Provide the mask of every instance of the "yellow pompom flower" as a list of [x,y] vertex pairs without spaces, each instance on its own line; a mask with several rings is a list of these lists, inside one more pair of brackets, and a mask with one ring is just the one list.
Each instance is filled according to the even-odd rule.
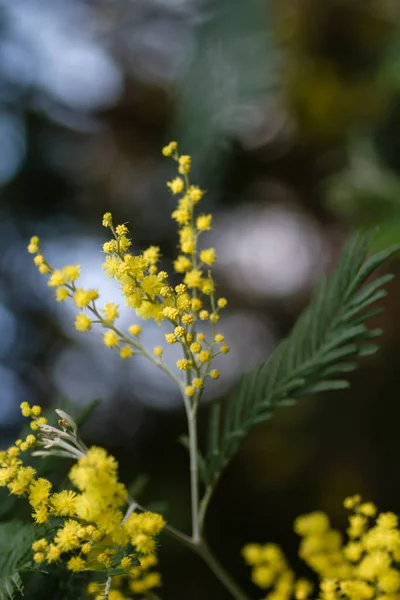
[[162,148],[162,154],[167,157],[171,156],[173,154],[178,151],[177,150],[178,146],[176,141],[171,141],[170,143]]
[[229,353],[230,349],[231,348],[227,345],[224,345],[220,347],[220,352],[224,354],[225,354]]
[[192,386],[186,386],[185,389],[185,394],[189,397],[195,396],[194,395],[196,391],[194,387]]
[[61,272],[64,279],[67,281],[73,282],[77,280],[80,276],[80,265],[68,265],[63,268]]
[[86,563],[82,558],[78,556],[74,556],[68,561],[67,566],[68,569],[74,572],[80,572],[86,569]]
[[195,269],[186,273],[184,281],[188,288],[190,288],[201,287],[203,280],[202,276],[202,272],[199,270]]
[[206,231],[211,229],[212,216],[213,215],[210,214],[206,215],[202,215],[197,218],[196,222],[196,226],[199,231]]
[[183,371],[190,370],[192,367],[192,361],[185,359],[179,359],[176,364],[178,368],[179,369]]
[[121,237],[127,234],[128,233],[128,229],[126,225],[124,224],[119,224],[121,225],[117,225],[115,229],[115,232],[118,237]]
[[61,287],[57,287],[56,292],[56,298],[57,302],[62,302],[66,300],[69,296],[69,292],[67,288]]
[[206,310],[201,310],[199,314],[200,319],[204,321],[205,320],[209,319],[209,312]]
[[28,402],[25,401],[20,404],[20,406],[21,412],[24,417],[30,417],[31,415],[31,408]]
[[39,269],[38,269],[41,274],[46,274],[50,271],[50,267],[45,263],[39,266]]
[[201,363],[205,363],[211,360],[211,356],[210,352],[204,350],[197,354],[197,360]]
[[45,260],[43,255],[42,255],[39,254],[34,257],[33,261],[36,266],[39,266],[45,263]]
[[184,189],[184,182],[182,178],[178,177],[176,177],[176,178],[169,182],[167,182],[167,185],[170,189],[173,194],[177,194],[181,193]]
[[157,357],[161,357],[163,353],[164,350],[163,349],[161,346],[156,346],[153,350],[153,354]]
[[112,226],[112,214],[109,212],[108,212],[103,215],[102,224],[103,226],[107,228]]
[[73,516],[75,513],[75,500],[77,495],[74,491],[68,490],[64,490],[59,493],[56,493],[51,496],[50,501],[51,509],[52,513],[58,516]]
[[74,302],[77,308],[81,309],[87,307],[91,301],[98,299],[99,295],[97,291],[92,289],[87,290],[80,288],[75,290],[74,297]]
[[221,298],[218,299],[217,304],[219,308],[223,308],[226,307],[228,302],[226,298],[221,297]]
[[85,314],[83,313],[79,313],[75,318],[75,328],[78,332],[82,332],[82,333],[86,332],[91,329],[92,325],[91,319]]
[[183,273],[190,270],[192,268],[192,264],[191,262],[186,256],[180,255],[174,262],[174,268],[177,273]]
[[110,330],[105,333],[103,337],[103,341],[104,345],[111,348],[117,346],[119,342],[118,336],[117,335],[114,331]]
[[184,327],[180,326],[176,326],[178,327],[175,327],[174,332],[175,336],[179,338],[185,335],[185,331]]
[[216,369],[212,369],[209,374],[212,379],[218,379],[220,376],[220,374],[218,370]]
[[224,341],[224,335],[220,334],[216,334],[214,339],[216,343],[220,343]]
[[30,242],[27,248],[29,253],[34,254],[38,252],[39,252],[39,239],[37,236],[33,236],[32,238],[31,236]]
[[48,281],[48,286],[51,287],[57,287],[65,284],[65,280],[61,271],[59,270],[54,270],[51,275]]
[[216,256],[215,255],[215,250],[216,249],[210,248],[200,252],[200,261],[205,264],[209,266],[211,266],[215,261]]
[[177,337],[172,333],[168,333],[170,334],[165,334],[165,338],[168,344],[172,345],[173,344],[177,343]]
[[194,388],[198,389],[202,389],[204,387],[204,383],[202,379],[197,377],[195,378],[193,378],[192,384]]
[[104,253],[109,254],[110,254],[117,251],[118,249],[118,245],[116,240],[110,240],[112,241],[108,241],[103,244],[103,249]]
[[115,319],[119,317],[118,306],[116,303],[108,302],[105,306],[103,310],[104,315],[107,322],[111,322],[112,323]]
[[120,357],[120,358],[125,359],[129,358],[133,355],[133,351],[131,347],[127,345],[126,345],[121,348],[119,353]]
[[132,336],[138,336],[141,332],[142,329],[140,325],[136,324],[132,325],[131,325],[128,330],[129,332]]
[[183,155],[181,156],[180,156],[178,161],[179,165],[178,171],[182,174],[186,174],[190,172],[191,164],[191,157],[188,155]]

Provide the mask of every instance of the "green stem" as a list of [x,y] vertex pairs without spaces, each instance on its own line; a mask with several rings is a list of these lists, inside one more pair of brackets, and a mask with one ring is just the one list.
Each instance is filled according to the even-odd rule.
[[192,525],[192,540],[194,544],[199,544],[200,540],[199,517],[199,487],[198,474],[197,451],[197,414],[196,407],[192,406],[188,413],[189,452],[190,454],[190,470],[191,492]]
[[105,588],[104,595],[104,600],[108,600],[110,591],[111,589],[112,581],[112,577],[108,577]]
[[203,559],[210,569],[221,583],[230,593],[235,600],[249,600],[248,596],[240,588],[221,564],[211,552],[205,542],[203,541],[196,551]]
[[208,506],[212,496],[214,490],[214,486],[208,486],[200,503],[199,510],[199,525],[200,533],[202,534],[203,533],[204,525],[205,518]]

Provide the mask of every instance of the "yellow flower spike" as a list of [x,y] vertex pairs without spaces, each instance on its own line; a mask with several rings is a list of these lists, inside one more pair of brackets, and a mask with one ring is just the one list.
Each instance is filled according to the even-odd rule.
[[132,325],[131,325],[128,330],[131,335],[136,337],[137,336],[141,333],[142,329],[140,325],[136,324]]
[[209,266],[211,266],[215,261],[216,257],[215,253],[215,249],[211,248],[201,251],[199,257],[201,262]]
[[83,313],[79,313],[75,318],[75,329],[79,332],[84,333],[90,330],[92,326],[92,324],[91,320],[87,315]]
[[112,214],[109,212],[108,212],[103,215],[102,224],[103,226],[107,228],[112,227]]
[[199,231],[206,231],[211,229],[212,217],[211,213],[207,215],[201,215],[197,218],[196,222],[196,226]]
[[156,346],[153,350],[153,354],[157,357],[161,357],[164,351],[162,347],[160,346]]
[[180,177],[176,177],[176,178],[169,182],[167,182],[167,186],[169,187],[171,191],[174,195],[177,194],[181,193],[184,189],[184,182],[182,178]]
[[110,348],[118,346],[119,340],[117,335],[114,331],[110,330],[104,334],[103,338],[103,342],[106,347],[110,347]]
[[119,353],[120,357],[120,358],[125,359],[130,358],[133,354],[133,350],[130,346],[126,345],[121,348]]
[[66,300],[69,296],[69,292],[67,288],[61,287],[57,287],[56,292],[56,301],[58,302],[62,302]]

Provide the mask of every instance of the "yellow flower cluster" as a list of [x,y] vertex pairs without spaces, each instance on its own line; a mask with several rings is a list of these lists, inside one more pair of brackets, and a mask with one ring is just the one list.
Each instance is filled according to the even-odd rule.
[[[151,573],[147,570],[156,564],[156,537],[166,525],[161,515],[150,512],[123,514],[122,507],[127,504],[128,494],[124,485],[118,481],[117,461],[102,448],[92,447],[80,456],[69,472],[69,479],[75,489],[66,489],[59,492],[52,492],[52,483],[46,479],[37,476],[35,469],[24,465],[20,457],[21,451],[29,449],[39,442],[32,433],[23,441],[18,439],[15,445],[0,453],[0,486],[7,487],[10,493],[19,496],[26,496],[33,510],[33,518],[36,523],[46,523],[56,517],[56,529],[52,536],[35,541],[33,545],[34,561],[39,564],[65,560],[68,569],[74,572],[85,571],[108,571],[112,569],[128,576],[132,590],[136,587],[146,589],[159,585],[159,573]],[[71,437],[68,433],[75,425],[68,415],[61,413],[70,420],[60,419],[61,431],[42,423],[37,427],[49,437],[56,438],[58,430],[62,448],[63,441]],[[40,418],[40,407],[30,407],[25,401],[21,406],[22,414],[33,418],[36,425]]]
[[[172,157],[177,164],[178,176],[166,183],[173,195],[179,195],[177,206],[172,215],[178,226],[180,252],[174,263],[174,270],[183,276],[183,282],[175,286],[171,284],[167,273],[159,270],[160,248],[151,246],[136,256],[130,252],[132,243],[125,223],[114,226],[111,212],[103,215],[102,225],[111,230],[113,237],[102,246],[105,257],[103,269],[107,275],[118,282],[126,304],[142,319],[154,319],[157,323],[168,320],[172,330],[165,335],[166,344],[181,343],[183,356],[177,363],[178,369],[185,372],[181,387],[187,397],[198,399],[206,378],[217,379],[220,373],[211,367],[211,362],[216,355],[229,353],[230,347],[221,343],[225,340],[215,329],[220,317],[219,313],[227,304],[227,299],[215,297],[215,287],[209,268],[216,259],[214,248],[198,250],[198,239],[201,233],[211,229],[212,214],[195,215],[196,208],[203,196],[203,191],[197,186],[190,183],[191,158],[186,155],[179,155],[177,142],[172,142],[162,149],[163,155]],[[42,255],[38,236],[33,236],[27,250],[34,255],[34,261],[40,272],[49,275],[48,285],[55,288],[57,301],[61,302],[70,297],[81,312],[77,314],[75,321],[76,330],[83,333],[89,331],[94,323],[99,323],[106,330],[103,336],[104,346],[118,350],[121,359],[126,359],[135,354],[142,354],[169,372],[163,362],[163,348],[157,345],[151,354],[145,351],[140,342],[140,326],[132,325],[125,334],[114,325],[119,315],[119,305],[107,302],[101,310],[96,305],[99,295],[97,290],[78,287],[76,283],[80,275],[80,265],[68,265],[61,269],[53,269]],[[195,330],[198,321],[209,321],[211,325],[211,337],[207,341],[205,333]]]
[[312,583],[305,579],[300,579],[296,580],[295,574],[290,568],[282,551],[276,544],[268,544],[264,545],[254,544],[248,544],[242,549],[242,554],[247,564],[252,567],[252,582],[262,589],[268,589],[269,591],[266,597],[269,600],[287,600],[293,596],[298,600],[304,600],[309,597],[313,589]]
[[[319,577],[319,599],[324,600],[370,600],[377,598],[384,600],[400,600],[400,530],[397,516],[393,513],[378,513],[374,504],[370,502],[362,502],[360,496],[346,498],[344,506],[351,511],[347,532],[348,538],[345,542],[341,534],[331,528],[329,519],[324,512],[316,512],[298,517],[294,524],[294,530],[302,537],[298,554]],[[311,594],[312,586],[304,580],[296,581],[278,547],[272,545],[262,546],[251,544],[242,549],[246,563],[253,567],[252,576],[253,582],[262,588],[272,588],[266,597],[270,600],[287,600],[293,596],[298,600],[303,600]],[[278,584],[283,574],[288,586],[279,588]]]

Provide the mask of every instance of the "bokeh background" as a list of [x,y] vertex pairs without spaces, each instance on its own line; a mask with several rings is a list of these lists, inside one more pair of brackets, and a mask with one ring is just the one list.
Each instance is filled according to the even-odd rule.
[[[142,475],[142,502],[164,511],[170,523],[187,531],[190,525],[186,451],[176,442],[186,426],[177,391],[143,360],[122,361],[102,345],[96,331],[84,336],[73,331],[74,307],[56,302],[25,250],[29,237],[37,233],[52,264],[81,263],[84,285],[97,286],[105,300],[118,301],[118,288],[101,273],[102,214],[110,209],[119,223],[128,221],[136,249],[159,244],[168,270],[176,250],[176,231],[169,216],[175,203],[164,183],[173,176],[173,164],[161,156],[160,147],[174,138],[194,160],[193,179],[207,191],[202,208],[213,213],[215,226],[206,241],[218,251],[215,276],[220,294],[230,299],[221,328],[233,350],[221,363],[222,378],[209,386],[204,402],[228,395],[242,371],[268,355],[290,329],[308,300],[316,277],[333,269],[348,231],[379,224],[376,247],[400,241],[400,4],[395,0],[41,0],[0,0],[0,441],[3,446],[14,440],[22,425],[18,406],[24,400],[48,407],[64,405],[77,415],[95,399],[99,402],[82,427],[86,442],[103,445],[119,458],[123,478],[129,485]],[[259,597],[239,554],[246,541],[279,542],[299,572],[292,523],[297,514],[317,509],[327,510],[338,528],[345,525],[342,497],[358,491],[385,510],[400,511],[399,434],[400,264],[389,265],[397,275],[384,302],[385,313],[372,324],[385,328],[379,355],[363,360],[348,391],[303,399],[296,408],[282,410],[252,433],[228,470],[210,507],[206,530],[216,553],[253,597]],[[163,537],[161,552],[164,583],[162,599],[228,599],[226,592],[195,556]],[[34,577],[26,580],[26,598],[66,599],[65,574],[62,579]],[[22,505],[1,494],[0,520],[24,514]],[[151,348],[163,339],[162,328],[145,322],[144,341]],[[122,310],[121,323],[132,323],[132,315]],[[60,474],[69,466],[57,463]]]

